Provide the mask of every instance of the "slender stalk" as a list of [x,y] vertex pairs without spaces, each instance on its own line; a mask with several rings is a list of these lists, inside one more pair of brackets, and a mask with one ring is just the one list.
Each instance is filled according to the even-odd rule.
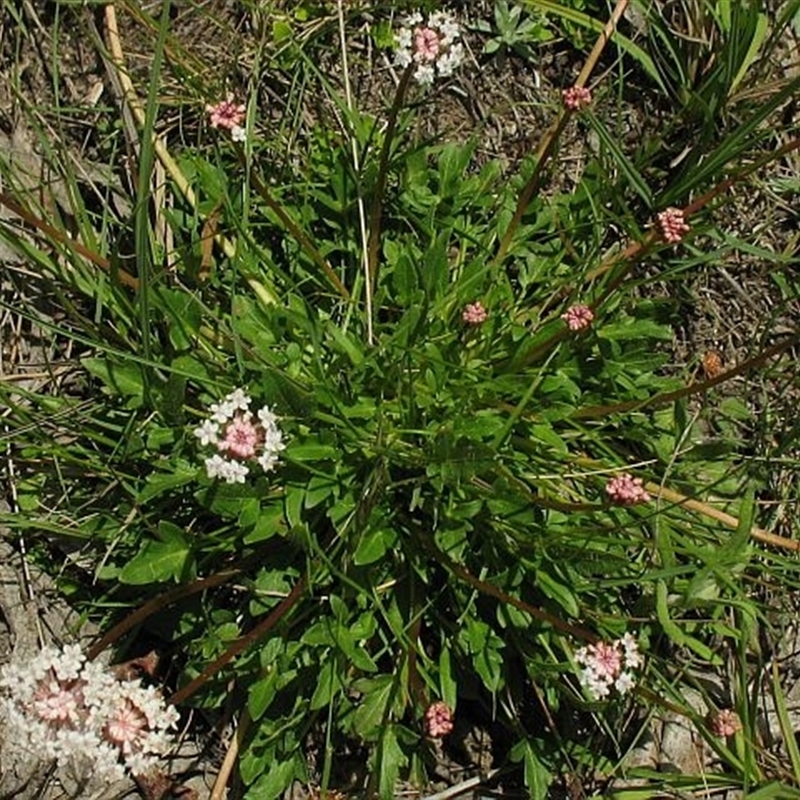
[[247,706],[245,705],[234,734],[231,738],[224,760],[218,771],[212,790],[209,796],[209,800],[223,800],[226,796],[226,788],[231,775],[235,767],[240,750],[252,722]]
[[666,404],[685,397],[704,392],[732,378],[745,373],[763,365],[767,361],[789,349],[800,341],[800,333],[797,333],[764,350],[757,355],[714,377],[701,382],[693,383],[679,389],[654,395],[647,399],[600,406],[589,406],[578,410],[571,415],[571,419],[595,419],[618,413],[642,408],[656,404]]
[[5,192],[0,192],[0,203],[25,222],[47,236],[51,240],[71,250],[101,269],[115,277],[124,285],[135,290],[139,285],[138,279],[127,272],[113,267],[108,259],[88,248],[80,242],[70,238],[66,234],[35,215],[26,209]]
[[[138,168],[134,225],[135,252],[139,287],[136,299],[139,321],[141,349],[144,360],[149,363],[151,359],[152,347],[151,320],[151,286],[154,276],[152,229],[150,220],[151,204],[153,200],[152,187],[155,161],[154,144],[157,139],[155,132],[159,106],[158,88],[160,83],[166,37],[170,22],[170,0],[163,1],[151,67],[151,79],[141,126],[144,138],[138,153]],[[145,402],[149,403],[151,398],[152,369],[147,368],[142,371]]]
[[[351,116],[354,112],[347,53],[347,48],[344,13],[343,8],[343,0],[337,0],[337,11],[343,72],[346,107]],[[357,186],[357,204],[362,251],[361,255],[365,286],[369,286],[368,236],[365,204],[361,191],[360,182]],[[367,325],[367,344],[372,345],[374,341],[372,295],[368,289],[365,294],[365,298]],[[356,136],[349,130],[353,165],[356,175],[360,174],[360,160]]]
[[[520,194],[514,214],[503,236],[493,261],[493,265],[500,265],[507,254],[523,216],[534,194],[539,190],[544,169],[553,153],[560,135],[573,113],[572,109],[564,108],[555,122],[544,136],[535,154],[536,161],[532,174]],[[619,0],[604,29],[599,36],[574,85],[580,87],[584,86],[612,35],[627,5],[630,0]]]
[[366,288],[369,298],[368,302],[371,303],[377,279],[381,226],[382,204],[387,178],[389,158],[399,113],[404,101],[406,93],[414,68],[413,62],[402,74],[388,118],[386,130],[379,159],[379,165],[370,213],[368,252],[367,262],[368,266],[368,278]]
[[225,652],[209,665],[195,678],[186,685],[174,693],[169,699],[169,703],[178,705],[186,700],[238,655],[269,632],[300,600],[306,588],[307,582],[305,578],[300,578],[288,596],[263,620],[246,634],[235,641]]
[[[104,7],[105,29],[110,57],[107,61],[109,70],[119,84],[122,96],[136,123],[141,129],[144,125],[144,112],[127,70],[120,40],[115,6],[111,2]],[[153,149],[180,192],[193,209],[197,209],[197,198],[181,170],[170,154],[162,138],[153,136]],[[235,248],[231,241],[220,235],[215,238],[227,256],[231,257],[235,252]]]
[[88,649],[87,657],[92,660],[99,656],[104,650],[115,642],[130,630],[139,625],[149,617],[170,605],[199,592],[224,584],[239,575],[244,570],[244,563],[239,565],[185,585],[179,586],[156,597],[151,599],[112,628],[99,640]]
[[[657,496],[691,511],[696,512],[722,523],[730,528],[737,529],[740,522],[738,518],[721,511],[703,502],[693,499],[654,483],[647,483],[646,488],[653,496]],[[769,545],[796,552],[800,550],[800,541],[788,539],[755,526],[750,529],[750,536],[756,540]]]
[[557,630],[578,639],[590,642],[597,642],[599,637],[591,631],[569,623],[550,613],[527,603],[507,593],[492,584],[477,578],[464,567],[453,561],[430,541],[420,536],[420,544],[430,553],[433,558],[458,577],[481,592],[528,614],[536,619],[551,625]]
[[[250,174],[251,184],[261,197],[269,209],[274,213],[295,239],[308,256],[323,270],[342,298],[346,300],[350,300],[350,292],[344,285],[330,264],[316,247],[311,239],[274,198],[265,183],[251,169]],[[239,155],[244,165],[244,153],[240,148]]]
[[[642,240],[629,242],[622,251],[614,252],[601,261],[599,265],[586,274],[585,282],[590,282],[607,273],[619,264],[623,264],[623,268],[604,289],[602,293],[591,307],[595,310],[622,285],[630,270],[661,241],[657,232],[653,230],[646,234]],[[800,137],[789,142],[743,169],[736,174],[721,181],[706,193],[685,207],[683,213],[686,220],[718,196],[762,167],[796,150],[800,150]],[[569,333],[563,329],[517,360],[510,360],[512,369],[519,369],[539,359]],[[592,406],[591,415],[604,408],[609,414],[613,411],[623,411],[641,405],[640,401],[612,406]],[[684,393],[689,394],[720,382],[728,377],[733,377],[729,372],[715,379]],[[666,401],[666,397],[675,398],[668,395],[653,398],[645,403]],[[581,419],[590,409],[583,409],[574,416]],[[782,344],[775,346],[783,349]]]

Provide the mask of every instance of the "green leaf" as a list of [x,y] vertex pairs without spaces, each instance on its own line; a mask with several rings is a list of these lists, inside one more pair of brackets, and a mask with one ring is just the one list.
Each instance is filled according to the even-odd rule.
[[287,526],[283,508],[279,503],[265,508],[260,508],[260,512],[251,531],[244,536],[244,543],[249,544],[264,541],[276,535],[285,535]]
[[535,570],[535,577],[536,585],[545,595],[554,600],[571,616],[575,618],[579,616],[579,606],[576,597],[566,586],[554,579],[552,575],[542,570]]
[[627,179],[631,186],[644,201],[648,210],[653,208],[653,197],[649,187],[644,179],[625,154],[618,142],[618,138],[610,132],[599,118],[588,110],[583,113],[601,141],[611,154],[615,162]]
[[524,769],[525,783],[529,791],[529,797],[533,800],[547,800],[548,796],[549,787],[552,781],[552,776],[547,768],[539,758],[531,744],[526,742],[524,758]]
[[360,342],[346,333],[330,320],[325,326],[325,332],[330,336],[334,343],[335,347],[346,355],[354,366],[359,366],[364,360],[364,354]]
[[170,368],[173,373],[187,379],[193,379],[202,382],[208,380],[208,370],[206,364],[194,355],[183,354],[173,360]]
[[302,520],[302,510],[304,506],[305,498],[305,486],[287,486],[284,501],[284,510],[289,526],[293,528],[301,524]]
[[453,675],[451,662],[450,649],[448,646],[444,646],[441,651],[439,661],[439,683],[442,700],[455,712],[457,701],[457,683]]
[[333,495],[335,495],[338,488],[338,482],[334,477],[322,476],[314,476],[310,480],[307,486],[305,500],[305,507],[309,509],[313,508],[326,500]]
[[337,458],[339,452],[336,447],[311,440],[304,442],[291,443],[284,453],[287,460],[302,462],[329,460],[333,460]]
[[449,276],[448,245],[450,241],[450,231],[446,230],[440,233],[425,253],[420,267],[422,283],[430,301],[442,295],[447,285]]
[[202,309],[194,295],[185,291],[170,290],[162,288],[158,295],[158,299],[162,301],[169,319],[168,332],[171,344],[178,351],[187,350],[193,345],[202,320]]
[[395,796],[395,790],[399,777],[401,768],[406,765],[408,760],[398,742],[394,725],[388,725],[384,730],[378,753],[379,793],[382,800],[392,800]]
[[547,425],[536,424],[531,427],[531,437],[547,445],[557,452],[565,454],[569,451],[566,443],[554,430],[551,426]]
[[353,715],[353,727],[356,734],[367,741],[373,741],[378,739],[381,728],[388,719],[394,693],[398,691],[394,675],[383,674],[370,679],[357,681],[354,687],[363,695]]
[[316,676],[316,688],[309,704],[309,709],[313,711],[321,708],[329,704],[337,692],[343,689],[343,685],[341,677],[338,673],[338,665],[335,658],[329,657],[323,663]]
[[198,475],[198,467],[183,461],[172,462],[172,471],[165,473],[159,472],[148,475],[144,488],[137,494],[137,502],[141,505],[166,492],[195,481]]
[[119,364],[108,358],[88,357],[81,359],[82,366],[91,374],[102,381],[114,394],[122,396],[134,398],[141,403],[143,396],[145,380],[142,366],[135,362],[128,362],[124,364]]
[[248,695],[248,710],[253,721],[257,721],[273,701],[278,687],[279,675],[277,671],[271,666],[266,676],[253,683],[250,687]]
[[790,716],[787,705],[778,665],[774,660],[772,666],[772,692],[779,723],[783,738],[792,766],[795,780],[800,779],[800,752],[795,733],[795,727]]
[[290,40],[291,40],[293,33],[291,25],[285,20],[279,19],[272,22],[272,33],[274,44],[282,44]]
[[191,551],[182,536],[178,538],[172,538],[167,541],[146,541],[138,554],[122,568],[119,578],[122,583],[133,585],[143,585],[153,583],[159,583],[169,580],[179,581],[184,577],[190,562],[189,557]]
[[474,667],[488,689],[493,693],[499,690],[503,684],[502,669],[502,658],[501,651],[504,647],[504,643],[485,622],[472,618],[467,618],[465,626],[459,632],[459,639],[471,654]]
[[628,319],[623,321],[605,324],[598,330],[598,338],[615,341],[638,340],[649,338],[664,340],[671,340],[674,334],[668,327],[649,320],[642,320]]
[[386,529],[380,530],[370,530],[365,533],[359,544],[353,557],[355,564],[360,566],[373,563],[383,557],[387,550],[395,546],[397,539],[397,535],[395,531]]
[[272,762],[264,765],[259,778],[249,789],[245,796],[246,800],[274,800],[284,793],[296,776],[296,771],[294,758],[287,761]]
[[677,645],[687,647],[703,659],[718,667],[723,663],[722,658],[706,645],[694,637],[684,632],[669,616],[667,585],[662,579],[656,583],[656,608],[658,619],[667,636]]

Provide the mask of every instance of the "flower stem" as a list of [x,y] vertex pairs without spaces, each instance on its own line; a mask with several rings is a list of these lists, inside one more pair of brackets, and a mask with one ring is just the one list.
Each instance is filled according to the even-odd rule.
[[[265,183],[251,170],[250,177],[251,183],[268,207],[278,218],[295,239],[308,256],[322,269],[344,300],[350,300],[350,293],[329,263],[314,244],[310,238],[290,216],[280,204],[273,197]],[[245,155],[241,153],[241,159]]]
[[108,647],[130,630],[143,622],[149,617],[166,607],[184,598],[205,590],[224,584],[239,575],[245,569],[245,561],[237,565],[212,575],[175,588],[153,598],[133,612],[112,628],[98,641],[92,645],[87,652],[87,657],[91,660],[95,659]]
[[[557,141],[573,112],[570,108],[564,108],[554,124],[545,135],[538,148],[535,156],[536,160],[532,174],[520,194],[514,214],[502,238],[493,262],[495,266],[501,263],[507,254],[523,216],[534,194],[539,189],[543,172],[553,153]],[[619,0],[604,29],[599,36],[574,85],[578,87],[584,86],[615,29],[618,22],[630,0]]]
[[388,116],[386,129],[380,154],[378,170],[370,212],[367,267],[368,277],[366,288],[369,298],[370,307],[376,284],[378,268],[383,194],[385,190],[390,152],[400,110],[404,102],[406,93],[414,68],[412,63],[406,69],[402,75]]
[[306,588],[307,582],[305,578],[300,578],[290,593],[268,616],[246,634],[237,639],[226,651],[210,664],[195,678],[172,695],[169,699],[169,703],[177,705],[185,701],[234,658],[265,635],[276,624],[299,602]]
[[713,387],[739,375],[761,366],[771,358],[780,354],[800,341],[800,333],[796,333],[764,350],[757,355],[738,364],[734,367],[714,377],[704,381],[693,383],[679,389],[654,395],[648,399],[631,401],[609,405],[599,406],[589,406],[578,410],[569,418],[574,419],[595,419],[605,417],[617,413],[640,409],[655,404],[667,404],[691,395],[704,392]]

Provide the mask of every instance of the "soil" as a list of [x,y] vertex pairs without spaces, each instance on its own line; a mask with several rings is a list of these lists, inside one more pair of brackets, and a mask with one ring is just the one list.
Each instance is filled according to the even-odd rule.
[[[100,160],[99,109],[120,108],[121,95],[101,54],[101,11],[32,0],[21,4],[22,26],[17,25],[5,5],[0,15],[0,155],[10,162],[30,192],[46,191],[62,212],[70,207],[65,187],[47,170],[41,148],[25,124],[26,113],[33,113],[83,167],[87,179],[124,184],[132,178],[124,172],[111,176]],[[582,63],[566,43],[554,42],[543,47],[535,65],[510,51],[490,59],[481,54],[484,38],[474,33],[467,36],[472,63],[434,97],[420,124],[424,134],[463,142],[477,137],[476,162],[497,159],[511,173],[539,141],[565,86],[570,85]],[[724,365],[737,363],[796,327],[800,312],[797,300],[786,300],[772,269],[753,249],[751,254],[727,254],[675,283],[663,283],[648,290],[671,297],[681,312],[671,352],[676,371],[693,364],[700,373],[703,358],[713,351]],[[198,3],[172,2],[171,48],[194,69],[195,79],[187,85],[197,96],[186,98],[187,86],[168,72],[163,89],[165,126],[171,128],[173,141],[191,139],[191,131],[207,99],[204,89],[245,88],[254,75],[256,43],[273,22],[223,0]],[[42,642],[59,642],[93,634],[56,594],[52,581],[26,559],[24,536],[0,530],[0,662],[35,652]],[[796,154],[773,166],[744,188],[732,189],[734,201],[725,207],[720,224],[767,251],[796,259],[800,165]],[[69,346],[32,327],[24,318],[6,311],[0,323],[0,379],[38,388],[67,381],[75,364]],[[492,769],[493,729],[476,714],[464,721],[451,742],[436,750],[438,780],[427,789],[441,799],[471,788],[470,780]],[[723,387],[720,395],[746,397],[760,425],[750,431],[756,456],[765,442],[787,436],[795,422],[799,385],[786,385],[768,370]],[[47,765],[19,762],[9,764],[4,757],[0,771],[0,798],[112,798],[136,791],[135,784],[88,792],[63,771]],[[650,767],[699,773],[714,759],[677,716],[653,720],[649,738],[633,753],[632,762]],[[352,32],[352,85],[359,106],[381,110],[398,78],[385,55],[374,52],[366,16]],[[208,798],[231,730],[227,730],[211,756],[205,743],[186,739],[172,771],[187,778],[180,791]],[[771,530],[786,536],[798,535],[796,498],[800,496],[800,475],[777,463],[769,466],[770,488],[759,500],[773,511]],[[153,33],[119,8],[122,37],[134,81],[146,92]],[[0,243],[0,291],[9,307],[37,293],[36,275]],[[638,86],[633,76],[625,99],[626,137],[643,139],[660,117],[643,78]],[[561,141],[560,159],[565,186],[574,179],[594,142],[575,121]],[[261,82],[262,105],[280,119],[291,92],[289,84]],[[785,80],[799,64],[796,40],[786,42],[784,63],[775,64],[773,80]],[[3,468],[7,504],[15,509],[13,459],[8,455]],[[493,3],[483,0],[467,4],[471,18],[492,19]],[[62,129],[53,110],[57,102],[81,108]],[[800,671],[788,638],[783,647],[786,678]],[[327,4],[328,10],[306,24],[335,28],[335,4]],[[302,109],[308,127],[319,114],[334,114],[309,100]],[[337,52],[331,52],[331,64],[321,66],[331,80],[342,80]],[[777,730],[774,711],[764,700],[764,730]],[[565,783],[574,798],[584,797],[586,788]],[[607,55],[598,71],[613,68],[613,56]],[[626,24],[634,36],[638,20],[631,15]],[[0,207],[0,220],[14,217],[7,209]],[[797,462],[800,452],[786,452],[787,460]],[[303,789],[295,787],[291,797],[303,797]],[[795,105],[784,110],[794,119]]]

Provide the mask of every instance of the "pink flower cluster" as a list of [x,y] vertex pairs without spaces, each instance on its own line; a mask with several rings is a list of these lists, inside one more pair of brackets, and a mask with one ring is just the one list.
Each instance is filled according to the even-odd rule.
[[425,732],[429,738],[441,738],[449,734],[453,728],[453,715],[451,710],[448,705],[440,701],[431,704],[426,711],[424,719]]
[[209,115],[210,124],[214,128],[220,128],[229,130],[234,141],[244,141],[246,133],[242,125],[245,119],[246,106],[234,103],[233,94],[229,94],[226,99],[215,104],[206,106],[206,111]]
[[578,304],[569,307],[566,311],[560,318],[566,322],[571,331],[579,331],[588,328],[594,319],[594,314],[590,307],[582,304]]
[[78,645],[71,645],[62,649],[46,648],[35,657],[24,662],[7,664],[0,671],[0,690],[9,732],[5,745],[15,747],[46,759],[54,759],[61,765],[73,765],[81,775],[111,781],[124,777],[127,771],[139,776],[158,766],[172,743],[170,730],[176,726],[178,714],[174,707],[166,705],[160,693],[153,687],[144,688],[138,681],[120,680],[100,665],[88,661]]
[[716,736],[721,737],[727,737],[732,736],[742,730],[742,723],[737,713],[731,709],[724,709],[710,713],[708,717],[709,730]]
[[418,12],[409,15],[396,35],[397,47],[395,55],[395,64],[404,69],[414,64],[414,79],[422,85],[431,85],[436,77],[449,77],[463,60],[463,46],[459,41],[462,29],[452,16],[442,11],[436,11],[428,16],[427,20]]
[[622,638],[609,643],[601,642],[580,648],[575,653],[574,659],[582,668],[579,673],[579,682],[592,699],[604,699],[615,689],[621,694],[625,694],[637,684],[633,671],[639,669],[643,663],[643,658],[639,651],[637,642],[631,634],[625,634]]
[[477,326],[483,323],[488,317],[488,313],[480,301],[476,301],[475,303],[468,304],[463,311],[462,318],[465,323],[472,326]]
[[562,100],[565,107],[572,111],[578,111],[590,105],[592,101],[592,95],[590,90],[585,87],[573,86],[562,90]]
[[643,488],[643,482],[641,478],[633,478],[630,474],[624,473],[609,480],[606,485],[605,490],[611,502],[618,505],[629,506],[649,502],[651,498],[647,491]]
[[671,207],[661,212],[657,215],[657,222],[662,238],[669,243],[677,243],[681,242],[685,234],[690,231],[690,226],[686,223],[683,211],[677,208]]
[[257,411],[256,420],[250,410],[251,398],[241,389],[236,389],[225,397],[221,403],[210,405],[211,417],[193,432],[203,446],[213,445],[218,452],[204,461],[209,478],[222,478],[229,483],[243,483],[249,472],[248,462],[257,462],[264,472],[271,472],[278,463],[278,455],[285,447],[280,430],[277,425],[277,418],[267,405]]

